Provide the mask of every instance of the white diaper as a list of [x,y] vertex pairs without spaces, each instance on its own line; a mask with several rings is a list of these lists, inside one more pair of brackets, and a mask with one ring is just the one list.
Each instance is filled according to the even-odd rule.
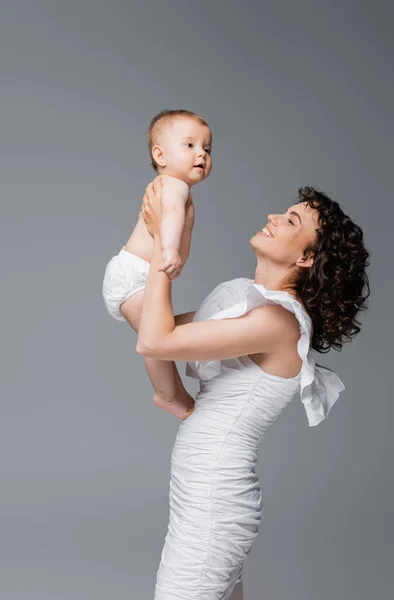
[[122,315],[120,311],[120,305],[135,293],[145,288],[150,264],[139,257],[126,251],[124,246],[118,254],[110,260],[105,270],[102,290],[104,303],[110,315],[121,322],[126,320]]

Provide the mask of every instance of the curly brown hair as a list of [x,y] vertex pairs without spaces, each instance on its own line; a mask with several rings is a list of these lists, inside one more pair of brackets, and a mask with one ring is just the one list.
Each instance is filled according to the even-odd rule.
[[356,318],[359,313],[367,308],[366,301],[370,294],[369,279],[365,269],[369,266],[369,254],[364,245],[362,229],[357,225],[343,212],[338,203],[313,187],[304,187],[298,189],[298,203],[306,203],[318,212],[318,225],[315,241],[304,250],[304,257],[308,256],[312,253],[314,257],[312,267],[298,267],[296,281],[293,280],[293,288],[311,318],[313,326],[312,340],[311,344],[313,349],[320,353],[326,353],[332,348],[339,351],[345,342],[349,341],[360,332],[360,323]]

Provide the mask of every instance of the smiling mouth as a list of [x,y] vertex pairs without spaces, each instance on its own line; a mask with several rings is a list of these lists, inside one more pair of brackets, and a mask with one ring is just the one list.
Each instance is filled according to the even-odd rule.
[[269,238],[273,238],[273,235],[271,233],[267,228],[264,228],[257,233],[260,233]]

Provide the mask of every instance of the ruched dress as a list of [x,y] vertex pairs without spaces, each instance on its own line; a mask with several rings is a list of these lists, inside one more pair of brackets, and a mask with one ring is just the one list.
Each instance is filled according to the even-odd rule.
[[185,374],[200,380],[200,389],[195,400],[195,409],[191,416],[180,423],[171,458],[171,475],[169,496],[170,510],[169,524],[156,581],[155,600],[228,600],[236,583],[242,579],[242,566],[257,536],[262,512],[261,491],[256,469],[259,446],[266,430],[295,396],[299,396],[305,409],[309,426],[315,426],[325,418],[344,386],[335,373],[316,364],[310,352],[311,321],[301,304],[286,292],[269,290],[245,277],[219,284],[203,302],[194,317],[195,321],[201,320],[234,318],[264,304],[280,304],[296,315],[300,329],[298,352],[302,360],[301,372],[291,379],[265,373],[249,356],[213,361],[188,361]]

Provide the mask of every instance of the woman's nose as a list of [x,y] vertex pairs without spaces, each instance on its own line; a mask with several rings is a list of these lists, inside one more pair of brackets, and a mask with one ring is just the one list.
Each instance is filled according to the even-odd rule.
[[270,222],[274,225],[276,225],[278,215],[273,214],[269,214],[268,217],[268,222]]

